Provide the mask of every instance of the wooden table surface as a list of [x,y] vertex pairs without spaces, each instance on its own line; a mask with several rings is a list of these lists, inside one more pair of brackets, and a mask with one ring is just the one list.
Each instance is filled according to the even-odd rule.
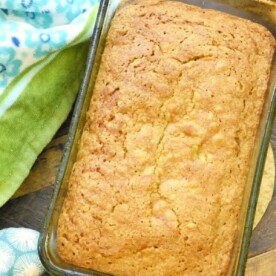
[[[70,119],[68,119],[57,133],[52,141],[41,154],[33,167],[31,172],[16,195],[18,198],[12,199],[3,206],[0,210],[0,229],[11,227],[28,227],[40,231],[52,196],[54,186],[53,185],[61,157],[68,130]],[[248,262],[246,276],[276,276],[276,192],[274,188],[274,195],[264,216],[253,232],[251,243],[249,256],[250,258]],[[274,156],[276,156],[276,122],[275,120],[271,140]]]

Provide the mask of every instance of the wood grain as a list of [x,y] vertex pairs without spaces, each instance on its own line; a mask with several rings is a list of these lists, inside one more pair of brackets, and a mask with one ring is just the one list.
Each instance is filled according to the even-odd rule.
[[27,195],[8,201],[0,210],[0,229],[12,227],[25,227],[33,229],[40,231],[42,227],[49,205],[52,196],[54,185],[52,185],[37,192],[33,192]]
[[57,173],[61,159],[64,146],[67,135],[62,136],[54,139],[45,149],[39,156],[30,173],[13,197],[14,198],[37,191],[54,184]]
[[273,250],[255,257],[248,260],[247,268],[246,269],[245,276],[275,276],[276,274],[276,250]]

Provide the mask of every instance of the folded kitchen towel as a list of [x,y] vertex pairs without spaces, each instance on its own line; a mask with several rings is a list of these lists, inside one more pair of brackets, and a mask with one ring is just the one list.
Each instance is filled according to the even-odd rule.
[[8,200],[18,188],[28,174],[38,155],[53,136],[67,116],[77,94],[83,75],[88,48],[88,39],[92,33],[97,13],[99,0],[0,0],[0,207]]

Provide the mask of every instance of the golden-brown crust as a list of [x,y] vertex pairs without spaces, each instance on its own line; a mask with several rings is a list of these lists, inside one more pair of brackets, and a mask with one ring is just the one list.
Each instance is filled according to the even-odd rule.
[[79,150],[78,157],[71,176],[70,185],[58,226],[58,252],[63,259],[76,265],[119,275],[174,275],[223,275],[227,271],[237,224],[237,220],[244,185],[246,181],[253,145],[266,90],[274,47],[274,38],[265,28],[251,22],[211,10],[205,10],[173,1],[138,1],[134,4],[124,5],[115,15],[110,29]]

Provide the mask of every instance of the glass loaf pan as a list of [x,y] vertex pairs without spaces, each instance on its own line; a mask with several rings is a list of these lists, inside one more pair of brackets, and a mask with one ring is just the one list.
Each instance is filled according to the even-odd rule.
[[[69,176],[77,153],[78,143],[85,121],[85,116],[91,99],[93,88],[99,67],[100,59],[104,48],[105,38],[109,25],[114,13],[120,2],[119,0],[102,0],[97,17],[96,25],[91,43],[90,50],[87,62],[87,66],[83,82],[75,107],[67,141],[55,185],[55,189],[52,201],[42,231],[39,242],[39,252],[41,260],[47,271],[54,275],[107,275],[107,274],[85,269],[66,263],[59,258],[56,248],[57,228],[57,223],[61,209],[66,193]],[[275,90],[276,78],[276,58],[274,57],[270,80],[260,124],[258,129],[256,141],[249,175],[243,198],[243,203],[240,214],[240,218],[238,232],[232,254],[228,275],[243,275],[245,269],[253,222],[266,155],[271,133],[273,120],[275,114],[276,104],[276,94]],[[205,8],[209,8],[226,12],[241,17],[249,19],[265,26],[275,35],[276,25],[276,2],[265,0],[184,0],[183,2],[199,6]]]

